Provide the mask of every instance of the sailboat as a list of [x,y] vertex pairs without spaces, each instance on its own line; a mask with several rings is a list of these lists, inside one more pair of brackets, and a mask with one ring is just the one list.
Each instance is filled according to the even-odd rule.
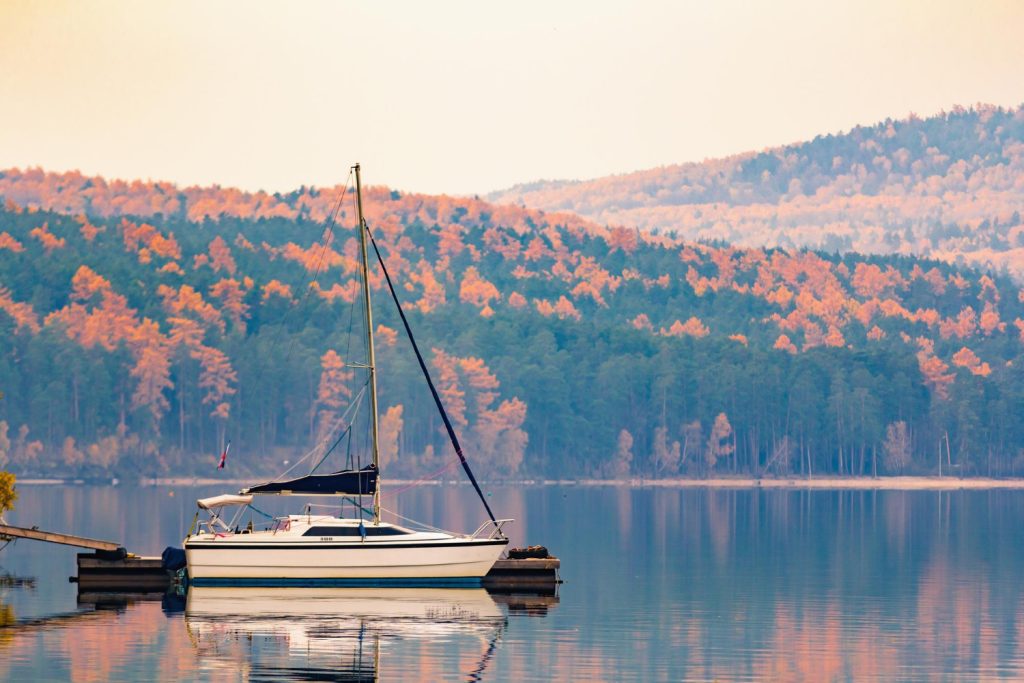
[[[363,214],[359,164],[353,166],[358,214],[369,396],[371,464],[366,467],[268,482],[242,489],[238,494],[228,494],[197,500],[199,508],[210,513],[209,520],[194,523],[183,543],[189,580],[194,585],[401,585],[424,586],[447,585],[478,585],[509,543],[502,528],[510,519],[496,519],[470,468],[413,335],[384,262]],[[455,450],[489,517],[473,534],[460,534],[429,528],[412,528],[384,521],[381,516],[376,368],[369,280],[368,242],[372,245],[422,371]],[[239,528],[235,523],[256,495],[307,496],[330,496],[351,500],[356,513],[349,517],[313,513],[313,506],[308,503],[302,513],[274,518],[266,529]],[[372,495],[372,510],[363,509],[362,497]],[[235,518],[225,522],[224,509],[236,508]]]

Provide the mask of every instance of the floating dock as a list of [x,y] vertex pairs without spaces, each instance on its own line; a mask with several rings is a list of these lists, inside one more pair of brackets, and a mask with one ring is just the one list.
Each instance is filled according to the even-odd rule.
[[[164,569],[160,557],[139,557],[130,554],[124,557],[106,556],[102,553],[82,553],[77,556],[77,576],[71,579],[79,584],[80,591],[151,591],[166,590],[171,584],[172,574]],[[551,557],[542,559],[512,559],[498,560],[482,582],[482,586],[490,591],[506,593],[538,593],[551,594],[555,592],[560,581],[558,575],[560,560]]]
[[[91,549],[94,553],[78,553],[77,558],[77,574],[69,579],[78,583],[80,592],[145,592],[168,590],[174,575],[164,568],[161,557],[141,557],[127,552],[123,546],[116,542],[30,528],[0,525],[0,537],[22,538]],[[559,578],[560,560],[554,557],[498,560],[482,581],[482,586],[490,591],[506,593],[534,593],[553,594],[560,582]]]
[[79,584],[79,592],[119,592],[129,590],[135,592],[166,591],[171,585],[172,575],[164,569],[161,557],[143,557],[128,555],[122,558],[105,557],[100,554],[79,553],[77,557],[77,576],[71,578]]
[[558,576],[561,561],[553,556],[545,558],[509,559],[498,559],[483,580],[483,586],[489,590],[504,592],[554,592],[561,581]]

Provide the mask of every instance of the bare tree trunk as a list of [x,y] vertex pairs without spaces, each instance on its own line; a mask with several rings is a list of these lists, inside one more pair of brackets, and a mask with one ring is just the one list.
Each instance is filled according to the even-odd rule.
[[838,443],[838,472],[841,477],[843,468],[843,432],[841,415],[839,409],[837,409],[836,416],[836,432]]
[[548,451],[547,447],[548,435],[548,428],[550,413],[545,413],[545,417],[542,432],[541,453],[543,461],[546,463],[548,462]]
[[178,397],[179,446],[179,452],[184,453],[185,449],[185,421],[184,398],[184,384],[183,377],[179,378]]
[[266,424],[265,401],[261,400],[259,403],[259,433],[261,451],[265,454],[267,449],[266,436]]
[[72,404],[73,410],[73,420],[76,427],[78,426],[80,413],[79,408],[79,393],[78,386],[79,382],[77,373],[72,373],[72,386],[73,400]]
[[316,391],[314,388],[314,378],[310,374],[308,383],[310,407],[309,416],[308,437],[311,441],[316,439],[315,421],[317,400]]
[[735,474],[736,472],[736,462],[739,458],[738,450],[736,446],[736,431],[734,428],[732,431],[732,473]]

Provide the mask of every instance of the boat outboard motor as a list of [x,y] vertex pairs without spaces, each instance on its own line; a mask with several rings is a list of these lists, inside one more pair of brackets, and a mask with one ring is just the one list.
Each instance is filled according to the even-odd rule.
[[186,553],[183,549],[170,546],[165,548],[161,556],[163,569],[172,572],[176,572],[181,569],[186,567]]

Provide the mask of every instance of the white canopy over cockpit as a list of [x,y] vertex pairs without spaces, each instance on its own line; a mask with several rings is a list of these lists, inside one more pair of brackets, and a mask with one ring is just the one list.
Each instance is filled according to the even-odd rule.
[[226,506],[241,505],[248,505],[253,499],[252,495],[223,494],[216,496],[197,500],[198,508],[209,510],[215,510]]

